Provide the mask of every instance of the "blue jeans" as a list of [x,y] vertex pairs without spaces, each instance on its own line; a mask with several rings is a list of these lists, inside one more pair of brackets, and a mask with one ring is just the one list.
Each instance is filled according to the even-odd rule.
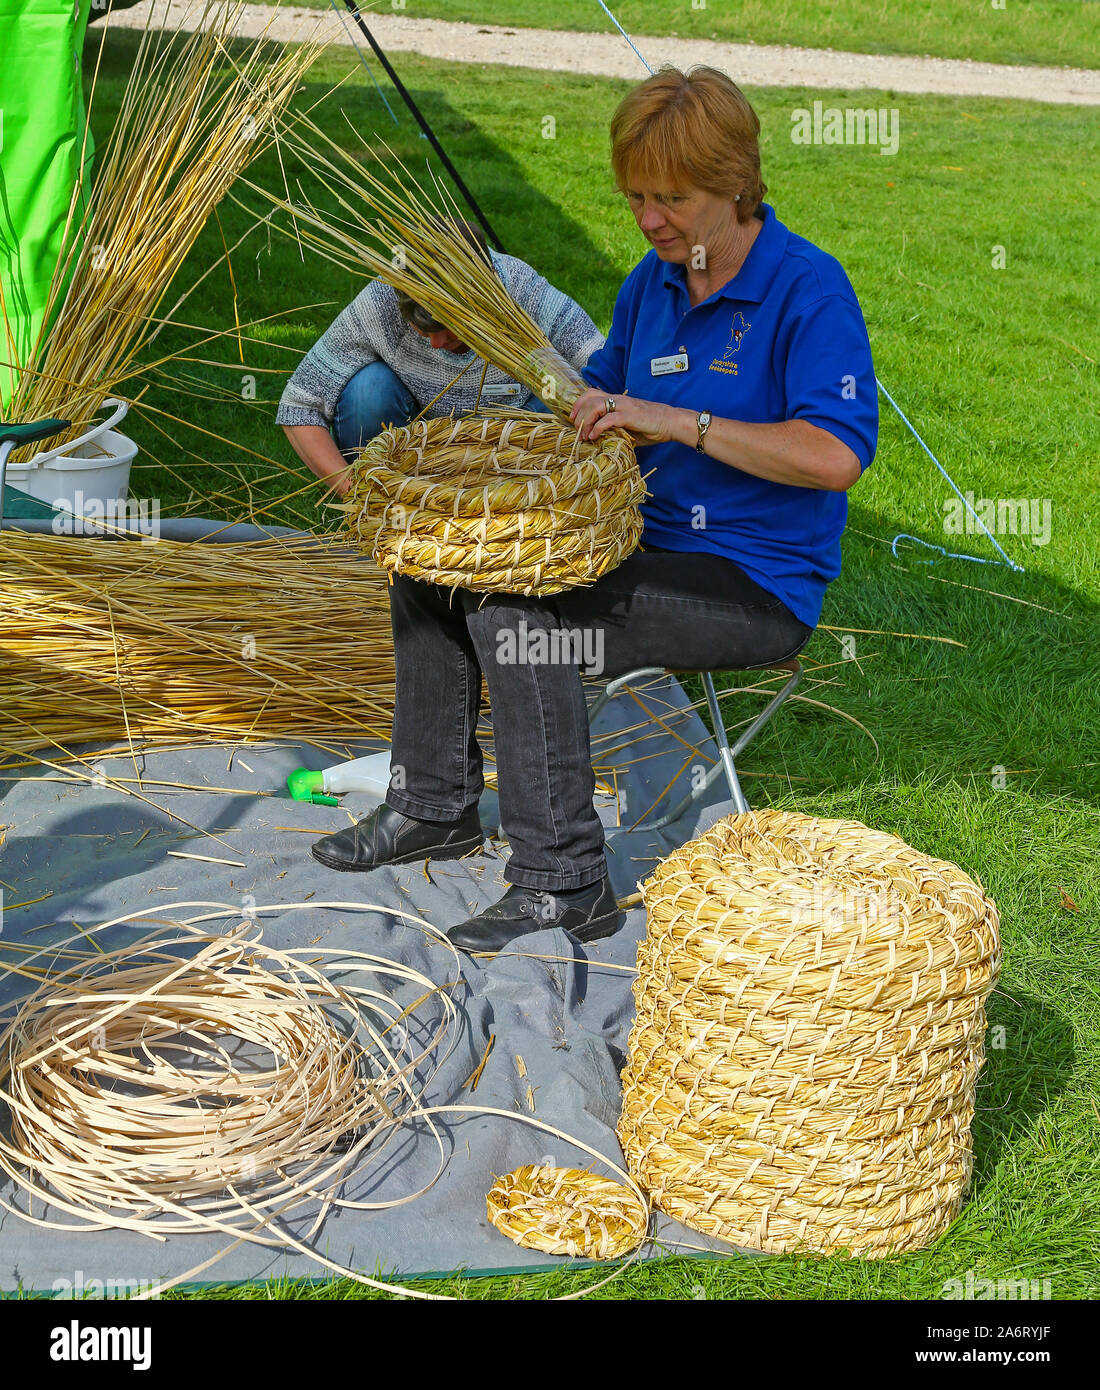
[[[394,810],[426,820],[454,820],[478,802],[483,788],[482,755],[476,737],[483,671],[491,700],[501,825],[512,849],[503,878],[524,887],[559,892],[593,883],[606,873],[603,828],[593,803],[595,785],[581,667],[608,678],[647,664],[686,669],[742,669],[792,657],[806,644],[813,631],[727,558],[709,553],[648,549],[634,553],[592,585],[541,598],[502,593],[483,595],[395,575],[389,591],[397,678],[390,786],[385,800]],[[558,660],[515,660],[520,645],[539,629],[547,635],[557,628],[585,634],[587,650],[558,641]],[[600,671],[591,669],[594,650],[598,650]],[[584,660],[561,660],[563,652]]]
[[[384,362],[376,360],[361,368],[346,384],[338,400],[332,430],[337,446],[346,457],[354,457],[363,446],[389,425],[404,426],[420,411],[417,402],[396,373]],[[532,398],[525,408],[548,413],[549,409],[540,399]]]

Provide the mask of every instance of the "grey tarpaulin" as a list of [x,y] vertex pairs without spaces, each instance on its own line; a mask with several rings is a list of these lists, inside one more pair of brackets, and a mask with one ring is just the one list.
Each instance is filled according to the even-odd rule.
[[[109,786],[59,781],[47,768],[6,776],[0,784],[1,878],[8,886],[2,940],[44,945],[138,908],[180,919],[188,909],[164,910],[177,901],[282,906],[276,914],[261,912],[265,938],[276,946],[350,946],[407,963],[439,983],[455,959],[421,929],[382,912],[310,907],[332,899],[415,912],[443,930],[501,896],[508,844],[499,833],[496,794],[487,788],[481,804],[486,850],[465,859],[346,874],[325,870],[309,856],[311,839],[369,811],[376,798],[348,794],[338,809],[293,802],[285,791],[286,776],[298,766],[322,767],[380,745],[261,744],[181,747],[137,755],[144,794],[156,807]],[[630,973],[603,969],[606,964],[633,966],[645,912],[636,906],[616,937],[581,948],[562,932],[544,932],[521,947],[567,958],[555,963],[506,954],[490,959],[461,958],[460,1039],[434,1078],[425,1104],[475,1104],[532,1116],[584,1141],[615,1162],[623,1162],[614,1131],[619,1105],[619,1080],[633,1012]],[[585,1168],[591,1161],[582,1150],[521,1123],[481,1115],[441,1120],[448,1157],[442,1177],[417,1201],[382,1212],[334,1211],[313,1240],[329,1258],[372,1275],[545,1268],[553,1258],[515,1246],[486,1221],[485,1196],[496,1175],[538,1160]],[[711,803],[658,834],[628,831],[680,769],[662,807],[684,794],[693,767],[713,763],[715,747],[676,679],[663,677],[646,685],[642,696],[668,726],[649,721],[628,692],[602,710],[592,737],[596,767],[617,767],[618,801],[598,793],[612,883],[619,898],[632,894],[657,859],[732,810],[720,777],[711,788]],[[44,1231],[0,1209],[0,1288],[48,1291],[95,1280],[120,1288],[179,1275],[230,1244],[224,1236],[172,1236],[163,1244],[123,1231]],[[345,1194],[371,1203],[413,1192],[436,1171],[439,1152],[411,1128],[373,1166],[366,1155]],[[296,1250],[274,1252],[245,1244],[231,1250],[201,1278],[208,1283],[326,1274]],[[660,1217],[647,1254],[727,1248]],[[128,753],[95,762],[107,776],[135,778],[134,764]],[[167,856],[169,849],[241,860],[246,869]],[[0,1004],[31,988],[10,974],[0,981]],[[496,1039],[473,1095],[465,1084],[484,1055],[490,1033]],[[102,934],[103,945],[121,944],[134,929],[119,925]],[[214,842],[168,816],[168,811],[220,837]],[[0,1202],[16,1201],[13,1182],[4,1174]],[[200,792],[171,788],[167,781],[224,789]]]

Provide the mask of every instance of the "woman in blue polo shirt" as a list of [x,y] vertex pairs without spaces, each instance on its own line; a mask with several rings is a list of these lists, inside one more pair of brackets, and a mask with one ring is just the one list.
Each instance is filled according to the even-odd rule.
[[784,227],[763,199],[756,113],[728,76],[700,67],[689,74],[665,68],[627,95],[612,118],[612,168],[651,249],[628,277],[617,297],[609,339],[581,371],[590,388],[576,402],[571,416],[585,439],[619,426],[634,435],[648,490],[641,548],[590,586],[547,597],[472,594],[395,576],[391,591],[397,689],[390,789],[378,812],[315,846],[315,855],[333,868],[368,869],[382,863],[462,855],[482,842],[476,807],[483,785],[476,728],[483,671],[492,704],[501,824],[511,846],[503,897],[447,934],[464,951],[494,951],[527,932],[561,926],[584,942],[610,934],[622,922],[607,875],[602,825],[593,805],[594,784],[582,674],[577,665],[504,661],[533,630],[594,631],[604,678],[647,664],[714,669],[765,666],[799,653],[819,620],[825,588],[838,572],[849,488],[873,458],[877,440],[876,386],[866,328],[852,286],[836,260]]
[[[571,413],[584,438],[597,439],[607,428],[624,427],[640,441],[639,460],[653,496],[644,504],[643,546],[722,555],[733,564],[724,598],[738,603],[746,575],[810,629],[819,621],[825,587],[840,571],[840,540],[847,514],[846,491],[872,461],[877,441],[877,393],[867,332],[857,299],[844,271],[833,258],[788,230],[763,200],[757,139],[760,124],[747,100],[725,75],[704,67],[687,76],[665,69],[626,98],[612,124],[613,170],[651,249],[619,290],[609,340],[581,372],[591,387]],[[759,632],[756,664],[781,655],[771,634]],[[679,152],[670,168],[667,150]]]

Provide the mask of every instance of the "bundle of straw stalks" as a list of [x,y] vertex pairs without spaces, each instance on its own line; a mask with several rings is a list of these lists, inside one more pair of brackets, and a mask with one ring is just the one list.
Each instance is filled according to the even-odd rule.
[[[154,746],[283,738],[391,739],[396,668],[385,572],[334,538],[283,538],[243,545],[129,541],[35,535],[6,529],[0,532],[0,766],[70,760],[82,745]],[[594,767],[612,791],[612,764],[633,736],[647,742],[662,732],[648,717],[635,727],[594,741]],[[477,736],[490,762],[495,762],[491,710],[486,688]],[[496,785],[495,768],[486,768],[486,784]]]
[[[359,273],[365,268],[424,307],[479,355],[534,391],[563,421],[587,386],[575,368],[560,355],[535,321],[512,299],[494,270],[460,231],[461,213],[446,187],[433,173],[434,193],[428,192],[383,141],[379,151],[355,133],[369,158],[366,164],[334,141],[305,114],[297,114],[283,119],[283,144],[320,181],[345,215],[321,210],[302,191],[294,203],[245,179],[241,182],[290,215],[294,229],[279,227],[280,232],[312,247],[333,263]],[[386,168],[387,157],[397,168]]]
[[124,738],[146,743],[305,736],[337,732],[344,738],[390,738],[394,697],[393,646],[385,579],[370,561],[327,540],[283,538],[249,544],[144,543],[90,538],[33,535],[4,529],[0,534],[0,751],[10,756]]
[[610,432],[597,442],[581,444],[576,432],[540,413],[515,411],[492,416],[435,419],[385,431],[368,444],[357,460],[346,510],[351,534],[388,571],[442,585],[484,592],[547,594],[594,581],[636,548],[643,528],[638,506],[646,492],[629,439],[619,431]]
[[[121,109],[101,159],[86,207],[81,180],[76,180],[42,327],[26,361],[15,360],[15,342],[8,320],[4,282],[0,274],[0,312],[3,316],[11,397],[6,414],[16,423],[52,416],[72,420],[72,430],[50,442],[52,448],[86,431],[102,401],[160,363],[139,358],[158,330],[156,316],[172,282],[212,212],[241,173],[277,136],[277,122],[305,74],[323,50],[321,42],[283,47],[273,60],[263,33],[235,57],[229,47],[244,10],[243,0],[227,5],[211,0],[203,7],[202,27],[177,43],[178,31],[154,26],[151,11]],[[30,445],[12,453],[13,462],[34,452]],[[87,126],[80,158],[84,166]]]

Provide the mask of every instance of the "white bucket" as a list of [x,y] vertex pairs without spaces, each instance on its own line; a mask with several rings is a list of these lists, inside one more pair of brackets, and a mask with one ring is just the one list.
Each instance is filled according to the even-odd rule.
[[45,451],[22,463],[9,461],[5,481],[32,497],[78,515],[104,514],[109,502],[124,502],[128,496],[130,469],[139,447],[128,437],[110,427],[125,415],[128,403],[111,400],[103,404],[119,407],[111,417],[85,435],[55,450]]
[[108,501],[123,501],[127,498],[130,470],[138,449],[132,440],[116,431],[106,430],[93,442],[80,445],[78,454],[55,456],[39,463],[37,458],[23,463],[9,463],[5,481],[36,499],[77,514],[86,514],[89,507],[95,510],[98,502],[101,513]]

